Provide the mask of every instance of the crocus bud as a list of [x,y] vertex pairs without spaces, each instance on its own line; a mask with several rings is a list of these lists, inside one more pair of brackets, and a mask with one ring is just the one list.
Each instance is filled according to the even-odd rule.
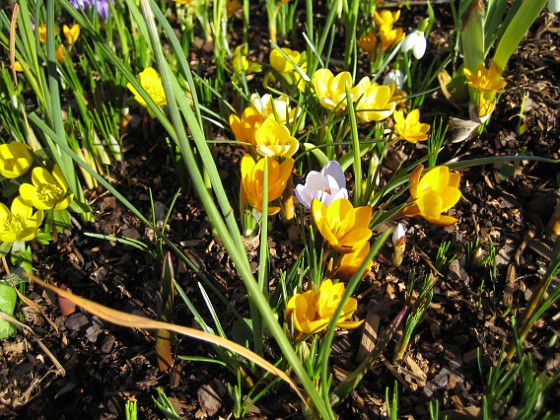
[[402,224],[398,222],[398,224],[394,231],[392,236],[392,240],[394,247],[392,258],[392,262],[394,266],[399,266],[402,262],[404,253],[406,246],[406,230]]
[[556,13],[560,12],[560,0],[548,0],[547,8],[550,13]]

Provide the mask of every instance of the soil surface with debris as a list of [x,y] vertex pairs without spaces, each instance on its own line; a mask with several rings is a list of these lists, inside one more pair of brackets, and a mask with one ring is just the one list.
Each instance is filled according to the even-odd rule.
[[[353,394],[337,411],[342,418],[373,419],[385,414],[385,387],[399,383],[399,416],[418,419],[428,415],[428,401],[440,400],[440,411],[452,418],[477,415],[484,389],[478,359],[484,372],[494,363],[503,343],[511,337],[509,315],[523,312],[551,257],[554,241],[547,226],[559,201],[559,166],[526,160],[517,164],[489,165],[461,170],[463,196],[453,213],[461,222],[443,229],[419,220],[406,220],[408,231],[407,253],[401,267],[391,267],[388,244],[358,289],[358,317],[366,319],[367,328],[338,334],[333,351],[334,378],[341,379],[358,364],[359,356],[370,344],[364,331],[380,333],[402,309],[410,276],[421,278],[430,271],[440,243],[450,241],[450,254],[458,257],[440,274],[431,306],[417,328],[403,360],[395,364],[393,341]],[[30,330],[21,330],[14,339],[0,343],[0,418],[123,418],[126,400],[137,399],[140,418],[156,419],[162,416],[155,406],[156,389],[161,386],[182,418],[227,418],[234,405],[225,385],[238,380],[215,364],[177,359],[171,374],[157,370],[154,334],[114,326],[69,305],[32,283],[27,288],[27,296],[39,309],[26,306],[20,309]],[[156,259],[134,247],[87,235],[93,233],[136,239],[155,247],[154,234],[114,198],[101,189],[87,192],[96,222],[61,233],[49,247],[35,247],[36,276],[81,296],[130,313],[155,318],[161,270]],[[485,132],[480,137],[446,145],[438,162],[504,155],[530,155],[560,159],[560,132],[559,125],[560,23],[557,16],[543,13],[508,64],[505,75],[508,84]],[[211,280],[216,288],[242,311],[249,309],[242,284],[189,185],[178,185],[176,173],[168,160],[168,149],[157,125],[145,119],[124,139],[125,161],[111,168],[118,189],[145,215],[151,215],[151,193],[157,219],[161,224],[178,189],[183,188],[168,221],[170,237]],[[532,330],[525,343],[539,371],[555,374],[560,368],[560,340],[550,340],[560,332],[560,308],[557,303]],[[269,233],[273,276],[292,266],[301,250],[295,225],[286,225],[277,220]],[[275,394],[256,403],[248,418],[300,418],[300,404],[294,394],[281,387]],[[243,151],[229,146],[218,146],[217,157],[222,178],[234,198],[239,187],[239,160]],[[479,238],[484,255],[496,248],[496,276],[492,281],[491,268],[472,268],[460,263],[468,244]],[[176,280],[199,308],[205,308],[197,286],[199,279],[193,270],[176,260]],[[436,94],[426,102],[422,112],[431,117],[466,117]],[[215,356],[211,346],[180,337],[175,348],[176,356]],[[453,27],[449,22],[438,21],[429,41],[432,55],[449,47],[446,40]],[[177,299],[172,320],[187,327],[196,325],[186,307]],[[395,150],[396,158],[408,159],[410,144]],[[554,389],[547,404],[560,399],[560,389]],[[524,123],[527,131],[518,136],[515,128]],[[215,137],[230,138],[231,133],[216,131]],[[226,329],[231,316],[223,312],[223,321]],[[200,60],[204,64],[205,51],[199,51]]]

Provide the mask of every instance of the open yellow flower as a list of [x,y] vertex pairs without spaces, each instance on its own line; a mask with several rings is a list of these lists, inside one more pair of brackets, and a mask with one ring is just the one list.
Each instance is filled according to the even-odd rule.
[[290,62],[286,58],[276,47],[271,52],[269,58],[270,64],[273,69],[280,73],[288,72],[296,69],[292,63],[299,65],[302,57],[301,53],[297,51],[287,48],[281,48],[285,55],[289,57],[292,62]]
[[400,16],[400,9],[394,12],[384,9],[379,12],[375,11],[374,14],[374,21],[378,27],[390,27],[397,22]]
[[25,203],[34,207],[40,210],[48,210],[53,209],[57,210],[66,209],[72,201],[74,194],[67,195],[68,185],[61,170],[57,164],[53,169],[52,173],[42,167],[35,167],[32,172],[31,177],[32,184],[26,183],[21,184],[19,188],[20,195]]
[[299,141],[293,137],[286,126],[278,122],[270,115],[259,128],[255,131],[255,139],[257,151],[262,155],[266,157],[292,157],[294,153],[299,149]]
[[381,121],[389,117],[393,112],[396,106],[395,102],[391,100],[393,95],[394,87],[383,85],[379,85],[376,83],[371,83],[370,79],[366,75],[352,90],[352,99],[357,102],[355,109],[359,121],[364,123],[374,121]]
[[346,100],[346,87],[352,87],[352,75],[347,71],[339,73],[335,77],[329,69],[319,69],[313,74],[312,81],[316,96],[323,107],[332,111],[342,102]]
[[[266,161],[268,165],[268,203],[280,197],[288,184],[288,180],[291,176],[294,163],[293,159],[288,159],[280,164],[275,160],[271,158],[267,158],[259,159],[256,163],[251,155],[245,154],[241,161],[241,191],[242,195],[252,207],[262,212],[264,177],[264,165]],[[272,206],[268,206],[268,215],[275,214],[280,211],[280,207]]]
[[328,207],[323,203],[316,199],[313,200],[311,208],[312,217],[316,226],[327,243],[336,250],[342,253],[347,253],[354,252],[372,237],[372,232],[369,228],[369,224],[372,216],[372,209],[369,205],[355,208],[348,199],[342,198],[333,201]]
[[72,45],[76,42],[79,37],[80,33],[80,29],[81,29],[79,24],[73,24],[72,27],[68,27],[65,23],[65,25],[63,25],[63,33],[65,37],[68,44]]
[[373,31],[366,34],[362,34],[356,43],[358,47],[362,49],[372,58],[374,58],[376,54],[377,44],[377,39]]
[[[141,85],[146,91],[156,105],[163,106],[167,104],[167,100],[161,77],[155,69],[151,67],[148,67],[139,74],[137,78]],[[147,107],[147,103],[130,83],[128,83],[127,87],[134,95],[135,100],[142,106]]]
[[488,70],[483,64],[479,65],[474,73],[464,67],[464,73],[468,81],[468,85],[481,92],[496,92],[502,89],[506,86],[507,82],[503,80],[501,75],[493,63]]
[[[300,334],[300,336],[316,333],[325,329],[333,317],[340,304],[345,292],[345,288],[344,283],[340,282],[336,283],[329,279],[322,282],[318,289],[314,290],[309,290],[301,294],[295,294],[288,302],[286,310],[286,315],[289,321],[293,323],[294,327]],[[346,303],[341,315],[336,324],[338,328],[354,329],[361,325],[364,321],[347,321],[357,309],[357,300],[351,297]]]
[[4,144],[0,144],[0,173],[4,178],[13,179],[25,174],[29,169],[33,162],[33,158],[27,144],[15,141]]
[[44,214],[43,210],[38,210],[34,213],[32,207],[25,204],[21,197],[17,197],[13,200],[10,210],[2,203],[0,203],[0,241],[10,243],[20,241],[30,241],[35,237],[40,226],[43,220]]
[[395,122],[395,131],[399,138],[415,144],[419,141],[424,141],[428,139],[428,132],[430,129],[430,125],[419,121],[420,113],[418,109],[414,109],[405,117],[403,116],[404,112],[403,110],[396,110],[393,115]]
[[414,203],[408,206],[403,210],[403,214],[408,217],[421,216],[429,222],[437,225],[446,226],[456,223],[459,219],[441,214],[451,208],[458,202],[461,197],[461,192],[459,188],[461,175],[455,172],[450,172],[448,166],[437,166],[429,170],[422,178],[423,165],[419,165],[412,173],[409,180],[410,184],[409,189],[411,196],[410,200],[415,200]]

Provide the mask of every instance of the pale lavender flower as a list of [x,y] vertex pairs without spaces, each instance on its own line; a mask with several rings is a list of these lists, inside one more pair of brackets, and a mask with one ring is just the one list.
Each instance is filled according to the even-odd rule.
[[105,22],[108,20],[109,10],[109,0],[70,0],[70,4],[75,8],[79,10],[86,10],[89,8],[95,8],[99,16],[100,21]]
[[311,208],[311,203],[315,198],[324,203],[327,207],[335,200],[341,198],[348,198],[344,173],[339,163],[335,161],[329,161],[320,172],[316,171],[310,171],[306,178],[306,183],[296,186],[295,193],[299,201],[307,208]]

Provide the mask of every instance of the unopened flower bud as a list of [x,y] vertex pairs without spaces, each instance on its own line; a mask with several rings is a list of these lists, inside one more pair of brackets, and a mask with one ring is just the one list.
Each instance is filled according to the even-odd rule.
[[398,224],[394,231],[392,236],[392,240],[394,247],[392,258],[392,262],[394,266],[399,266],[402,262],[404,253],[406,246],[406,230],[402,224],[398,222]]

